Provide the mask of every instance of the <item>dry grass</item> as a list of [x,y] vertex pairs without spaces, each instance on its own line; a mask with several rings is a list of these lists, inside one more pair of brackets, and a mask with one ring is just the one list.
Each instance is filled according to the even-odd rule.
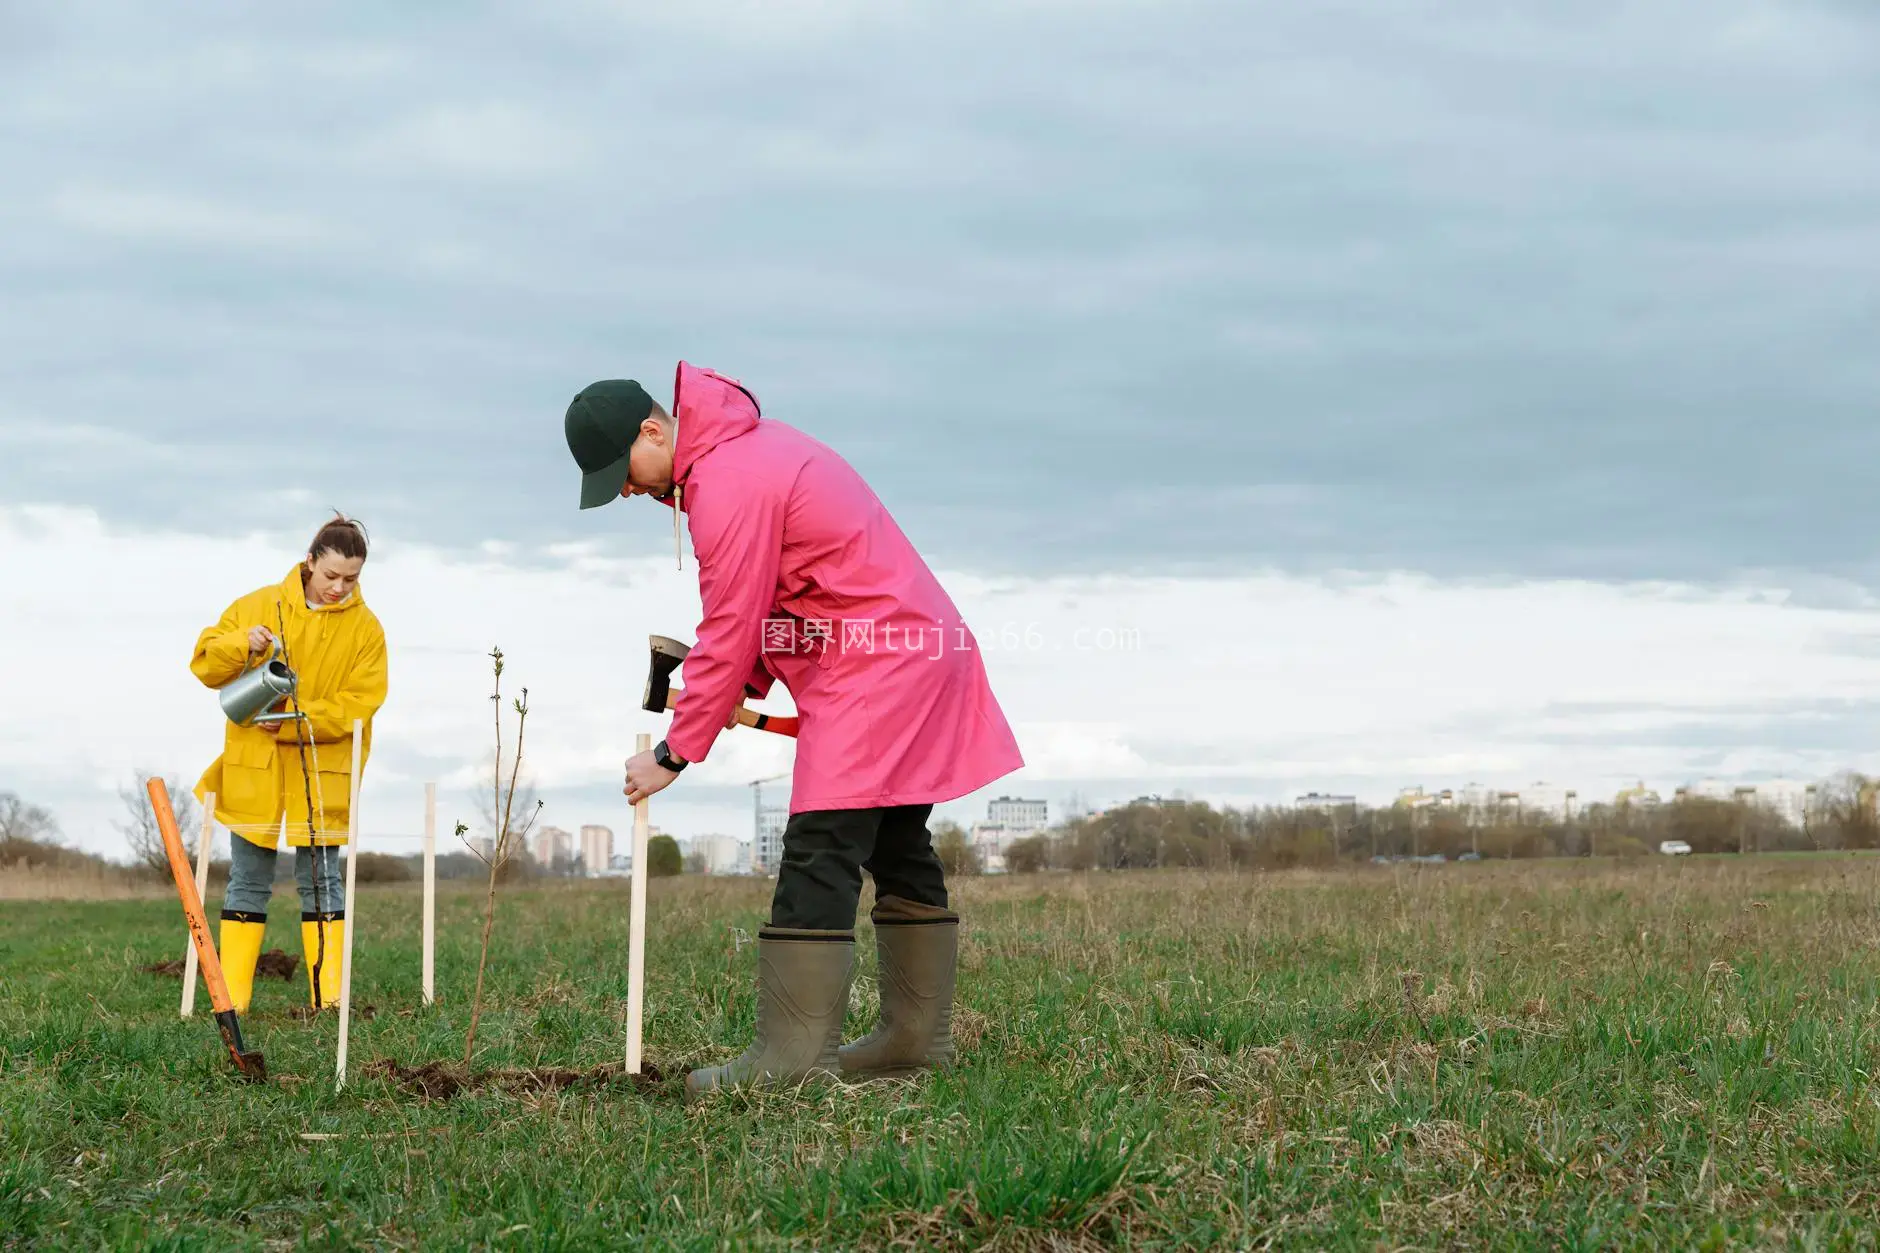
[[[957,1072],[903,1083],[720,1097],[691,1108],[675,1099],[678,1075],[743,1047],[753,1015],[751,942],[768,902],[762,883],[687,879],[651,885],[646,1048],[667,1079],[645,1090],[605,1079],[622,1049],[627,885],[525,885],[503,895],[484,1026],[491,1067],[603,1076],[556,1092],[492,1088],[424,1099],[380,1072],[459,1055],[480,919],[476,891],[445,889],[440,906],[439,1005],[417,1007],[417,894],[404,884],[359,894],[356,998],[381,1012],[354,1025],[355,1085],[332,1093],[332,1022],[292,1023],[276,1012],[300,987],[258,988],[255,1031],[277,1081],[260,1090],[230,1084],[207,1023],[176,1020],[175,984],[137,971],[179,950],[174,901],[27,905],[0,911],[0,1230],[51,1245],[724,1248],[1655,1248],[1872,1247],[1880,1168],[1880,859],[1824,856],[1412,866],[1213,877],[1181,872],[961,880],[954,901],[963,914]],[[856,998],[850,1034],[873,1025],[872,997]],[[274,943],[298,944],[286,909]],[[865,926],[861,987],[874,987]]]
[[16,865],[0,867],[0,900],[33,901],[129,900],[155,898],[174,894],[173,886],[133,872],[102,868],[92,869]]

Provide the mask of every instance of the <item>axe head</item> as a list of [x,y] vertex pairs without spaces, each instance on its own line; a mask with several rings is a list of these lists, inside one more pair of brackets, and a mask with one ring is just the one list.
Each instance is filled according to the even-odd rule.
[[650,638],[651,653],[648,676],[643,696],[642,708],[648,712],[665,713],[668,707],[672,675],[690,651],[690,646],[670,637],[653,634]]

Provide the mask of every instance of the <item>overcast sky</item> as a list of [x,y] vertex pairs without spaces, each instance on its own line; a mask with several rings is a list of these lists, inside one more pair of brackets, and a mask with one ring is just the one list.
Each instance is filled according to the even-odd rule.
[[[93,619],[106,653],[171,671],[230,598],[281,573],[329,506],[364,517],[379,542],[367,596],[398,607],[390,729],[432,726],[494,642],[551,681],[573,637],[637,672],[647,630],[689,636],[697,606],[657,505],[581,512],[559,422],[569,397],[596,377],[638,377],[664,398],[681,356],[743,378],[767,408],[848,454],[954,589],[991,623],[1075,601],[1058,623],[1140,627],[1134,659],[1004,657],[1000,690],[1035,767],[1009,782],[1059,795],[1182,787],[1225,798],[1398,785],[1776,772],[1872,764],[1880,363],[1880,10],[1861,3],[1017,3],[782,3],[193,6],[187,18],[145,5],[0,3],[0,569],[7,595],[0,784],[57,807],[71,837],[102,847],[116,778],[162,749],[131,727],[186,727],[169,769],[195,777],[219,734],[212,699],[173,685],[100,727],[60,706],[115,701],[54,624]],[[599,723],[567,703],[567,757],[540,763],[571,824],[605,807],[637,721]],[[415,777],[458,769],[480,742],[449,727],[385,753]],[[737,779],[684,780],[697,825],[743,831]],[[1299,737],[1251,738],[1220,688]],[[752,769],[786,768],[787,748],[745,741]],[[1376,702],[1317,702],[1302,673]],[[411,598],[414,583],[451,589],[449,605]],[[1353,587],[1394,586],[1396,615]],[[81,668],[50,684],[45,649]],[[1233,645],[1196,651],[1196,624]],[[134,586],[162,612],[117,603]]]

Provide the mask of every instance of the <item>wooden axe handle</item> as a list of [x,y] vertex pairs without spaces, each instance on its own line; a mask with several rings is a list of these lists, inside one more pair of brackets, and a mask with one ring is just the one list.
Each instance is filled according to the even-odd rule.
[[[754,711],[740,703],[737,709],[736,719],[738,724],[793,738],[797,736],[799,719],[795,716],[770,715]],[[669,689],[666,705],[667,712],[676,711],[684,689],[672,685]]]
[[787,717],[760,713],[740,704],[737,710],[737,721],[743,725],[793,738],[798,734],[798,718],[794,716]]

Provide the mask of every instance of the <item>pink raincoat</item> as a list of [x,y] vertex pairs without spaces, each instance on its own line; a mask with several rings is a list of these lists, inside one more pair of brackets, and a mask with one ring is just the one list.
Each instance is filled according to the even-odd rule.
[[703,618],[682,670],[684,693],[666,736],[671,751],[687,762],[704,761],[736,705],[748,694],[765,695],[776,678],[790,691],[800,716],[791,812],[938,803],[969,794],[1024,765],[1016,740],[990,688],[978,646],[953,603],[876,495],[839,454],[796,428],[761,416],[756,398],[733,379],[680,362],[672,410],[677,422],[673,476],[698,562]]

